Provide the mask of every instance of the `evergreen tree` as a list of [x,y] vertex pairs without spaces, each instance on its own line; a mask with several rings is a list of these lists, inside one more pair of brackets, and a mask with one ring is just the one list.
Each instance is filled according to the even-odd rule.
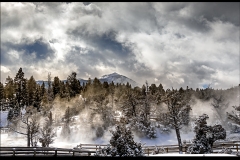
[[71,93],[70,89],[71,91],[70,86],[68,81],[66,81],[64,93],[64,97],[67,98],[68,101],[70,101],[70,94],[71,96],[70,91]]
[[5,98],[4,95],[4,87],[2,83],[0,81],[0,111],[4,109],[5,109],[4,106],[5,99],[4,101]]
[[105,97],[106,96],[108,95],[110,90],[108,82],[104,81],[102,85],[102,89],[104,93]]
[[41,110],[40,106],[41,108],[41,103],[42,99],[40,93],[41,95],[40,90],[41,89],[40,86],[37,86],[36,91],[34,93],[35,98],[34,99],[33,106],[38,110],[36,111],[40,111]]
[[70,128],[69,124],[70,126],[70,119],[71,117],[70,112],[70,108],[69,107],[65,110],[64,119],[64,124],[61,132],[61,136],[64,138],[69,139],[70,137],[71,132]]
[[32,75],[29,80],[27,82],[28,96],[28,101],[27,105],[33,105],[35,100],[35,94],[37,86],[35,79],[34,79]]
[[77,73],[76,72],[72,72],[71,75],[68,76],[67,80],[69,85],[70,97],[74,97],[78,94],[80,94],[81,90],[81,86],[79,80],[78,81],[76,77]]
[[0,81],[0,100],[3,101],[1,100],[5,99],[4,94],[4,87],[2,83]]
[[54,80],[52,85],[53,89],[53,94],[55,98],[56,96],[56,95],[60,93],[60,89],[61,85],[60,87],[61,83],[61,82],[59,78],[58,77],[54,77]]
[[208,154],[212,153],[212,150],[213,144],[216,140],[225,139],[226,137],[226,130],[220,125],[215,124],[214,126],[208,126],[206,120],[209,118],[207,114],[204,114],[198,117],[195,121],[195,125],[194,130],[195,134],[196,134],[193,140],[193,144],[187,148],[187,153],[194,154]]
[[115,86],[112,80],[112,84],[111,82],[109,86],[109,91],[111,98],[111,103],[113,109],[114,106],[114,98],[115,90]]
[[51,73],[48,73],[48,78],[47,76],[48,80],[48,86],[47,90],[48,104],[51,108],[52,104],[52,103],[54,99],[53,91],[52,86],[52,80]]
[[43,98],[44,95],[46,91],[45,87],[45,83],[43,82],[41,86],[40,93],[41,97]]
[[96,107],[91,107],[90,110],[91,108],[93,112],[91,114],[91,122],[93,119],[94,115],[99,114],[101,117],[102,123],[103,121],[102,127],[105,129],[110,126],[113,125],[114,122],[112,121],[113,119],[113,114],[112,114],[113,112],[112,107],[107,106],[108,102],[109,103],[108,99],[105,98],[107,97],[103,94],[97,94],[99,95],[94,95],[92,98],[93,101],[95,105],[94,106]]
[[6,99],[10,100],[14,98],[15,90],[14,82],[12,78],[11,78],[9,75],[6,79],[4,90],[4,92]]
[[64,98],[65,96],[66,89],[66,85],[65,85],[64,81],[60,81],[60,89],[59,93],[61,98]]
[[158,90],[161,95],[164,95],[165,93],[165,91],[161,83],[160,83],[158,87]]
[[172,91],[168,89],[163,99],[163,102],[167,105],[169,113],[170,122],[171,124],[174,128],[175,129],[179,147],[179,152],[181,155],[182,151],[182,144],[180,132],[181,127],[184,123],[184,122],[188,121],[189,117],[188,114],[191,109],[189,103],[188,105],[189,101],[188,100],[183,98],[184,95],[179,92],[180,91],[172,90]]
[[110,131],[112,134],[112,136],[110,140],[110,146],[109,144],[106,148],[102,149],[100,153],[98,151],[95,156],[107,156],[109,155],[113,157],[140,157],[144,156],[144,151],[142,148],[142,144],[140,143],[135,142],[134,139],[133,133],[132,133],[130,128],[125,126],[125,124],[121,124],[121,123],[115,126],[115,130],[110,130]]
[[155,95],[157,92],[157,88],[155,84],[151,84],[149,87],[149,91],[151,95]]
[[92,84],[93,89],[93,93],[97,93],[102,90],[102,85],[99,79],[95,77]]
[[16,107],[17,113],[18,111],[20,115],[20,111],[25,105],[29,104],[27,103],[28,99],[28,95],[27,84],[27,79],[24,78],[24,71],[23,73],[22,68],[20,68],[14,79],[15,90],[16,96]]

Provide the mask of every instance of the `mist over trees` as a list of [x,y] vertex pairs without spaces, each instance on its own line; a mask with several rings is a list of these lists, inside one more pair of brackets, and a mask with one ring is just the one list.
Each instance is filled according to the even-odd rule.
[[[235,132],[240,132],[240,130],[236,129],[239,125],[239,107],[232,107],[233,113],[228,112],[229,106],[239,106],[236,101],[239,90],[239,85],[225,90],[208,87],[204,89],[194,89],[187,87],[185,88],[181,87],[178,89],[170,88],[164,89],[163,84],[148,84],[147,80],[141,87],[133,87],[129,84],[100,82],[98,78],[93,79],[89,78],[87,82],[81,84],[77,77],[77,72],[71,72],[65,81],[59,79],[58,76],[51,77],[51,73],[47,73],[48,84],[38,84],[32,75],[29,79],[24,77],[24,73],[21,67],[14,78],[7,76],[5,84],[0,83],[0,95],[1,111],[8,111],[8,125],[11,129],[10,132],[27,135],[27,146],[34,146],[34,141],[39,141],[44,147],[48,147],[53,143],[57,128],[61,125],[62,129],[61,136],[70,141],[72,137],[77,136],[78,131],[88,127],[94,132],[94,139],[104,137],[104,133],[110,130],[116,126],[125,130],[125,128],[119,126],[120,121],[130,127],[132,133],[137,136],[152,139],[157,138],[156,132],[159,128],[162,132],[168,133],[175,131],[179,147],[182,153],[182,145],[181,132],[186,128],[190,129],[192,124],[189,122],[193,121],[193,110],[197,105],[197,101],[209,103],[216,115],[215,119],[216,123],[224,128],[235,126]],[[73,125],[79,124],[82,122],[78,128],[72,128]],[[198,109],[204,108],[206,106],[200,106]],[[230,121],[232,125],[229,127]]]

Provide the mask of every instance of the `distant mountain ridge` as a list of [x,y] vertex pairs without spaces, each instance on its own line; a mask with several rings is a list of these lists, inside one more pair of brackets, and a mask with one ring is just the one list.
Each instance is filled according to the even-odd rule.
[[[101,83],[105,82],[117,84],[117,83],[120,84],[120,83],[123,84],[127,84],[127,82],[133,87],[139,86],[138,83],[131,79],[123,75],[117,74],[119,73],[114,72],[114,73],[104,75],[98,78]],[[42,85],[43,81],[44,82],[46,89],[48,86],[48,81],[38,80],[37,79],[37,84]],[[87,80],[79,78],[77,79],[79,80],[81,85],[84,83],[86,84],[88,80],[87,78]],[[94,79],[95,78],[91,78],[92,82]],[[65,80],[60,80],[65,82],[67,81]]]
[[115,84],[119,83],[120,85],[120,83],[123,84],[127,84],[128,81],[129,85],[130,83],[132,87],[134,87],[138,86],[138,83],[131,79],[123,75],[118,74],[118,73],[115,72],[110,74],[104,75],[98,78],[101,82],[104,82],[105,81],[109,83],[113,82]]

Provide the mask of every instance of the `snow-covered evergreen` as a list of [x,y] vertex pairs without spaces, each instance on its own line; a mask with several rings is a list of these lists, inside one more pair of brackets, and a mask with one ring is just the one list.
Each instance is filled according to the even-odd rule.
[[221,125],[217,124],[213,126],[208,126],[206,120],[209,118],[207,114],[204,114],[198,117],[195,121],[195,125],[194,130],[195,134],[196,134],[193,140],[193,144],[187,148],[187,153],[194,154],[208,154],[212,153],[212,149],[213,143],[217,140],[226,138],[226,131]]
[[144,151],[142,148],[142,144],[134,141],[134,137],[130,128],[131,127],[128,127],[123,123],[124,124],[120,123],[115,126],[115,130],[110,130],[110,131],[112,134],[112,136],[110,140],[110,144],[106,147],[101,150],[96,152],[95,156],[103,156],[122,157],[139,157],[144,156]]

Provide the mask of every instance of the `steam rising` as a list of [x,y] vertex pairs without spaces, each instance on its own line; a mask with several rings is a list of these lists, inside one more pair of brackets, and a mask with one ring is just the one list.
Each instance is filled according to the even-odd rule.
[[[97,127],[93,126],[100,126],[104,123],[101,120],[101,115],[97,114],[92,117],[92,121],[93,125],[90,124],[91,106],[84,106],[82,96],[73,99],[69,101],[63,101],[57,98],[53,101],[53,107],[51,110],[53,117],[53,119],[58,125],[54,127],[57,134],[53,144],[50,144],[50,147],[62,147],[71,148],[75,147],[80,144],[109,144],[109,139],[110,141],[112,135],[109,130],[114,129],[114,127],[108,127],[103,133],[102,137],[98,138],[96,134]],[[231,112],[233,105],[238,105],[237,93],[232,96],[226,95],[224,103],[228,105],[225,109],[216,111],[218,110],[212,105],[213,99],[206,101],[200,100],[193,96],[190,104],[192,109],[190,113],[191,117],[190,123],[188,126],[184,126],[181,130],[181,136],[182,140],[191,140],[194,138],[193,125],[194,119],[203,114],[206,114],[210,117],[207,121],[208,125],[213,125],[217,123],[221,123],[221,119],[222,120],[226,119],[226,112]],[[139,137],[134,133],[134,140],[140,142],[146,145],[164,145],[177,144],[177,140],[175,130],[171,130],[170,133],[164,133],[157,127],[157,139],[150,139]],[[75,108],[76,111],[80,111],[78,115],[72,117],[72,120],[70,126],[71,132],[68,139],[61,136],[62,125],[63,123],[62,118],[64,115],[67,107],[71,108]],[[26,137],[15,133],[13,134],[1,134],[1,146],[26,146]],[[228,129],[226,124],[222,124],[224,128]],[[40,122],[42,123],[45,119],[41,119]],[[38,142],[38,146],[42,145]]]

